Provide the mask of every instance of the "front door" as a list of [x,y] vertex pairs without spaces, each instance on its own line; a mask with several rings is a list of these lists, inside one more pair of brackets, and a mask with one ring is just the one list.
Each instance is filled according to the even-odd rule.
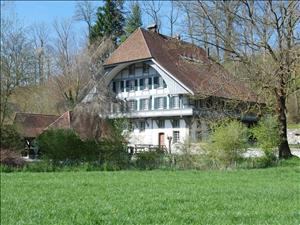
[[164,146],[165,144],[164,139],[165,141],[165,134],[163,133],[159,133],[159,146]]

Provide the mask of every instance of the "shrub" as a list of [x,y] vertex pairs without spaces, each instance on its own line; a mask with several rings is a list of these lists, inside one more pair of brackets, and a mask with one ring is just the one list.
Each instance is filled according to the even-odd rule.
[[61,129],[57,129],[55,130],[48,130],[38,137],[37,141],[44,159],[51,160],[55,165],[65,166],[80,165],[84,162],[90,162],[93,164],[106,165],[105,169],[114,170],[125,168],[129,163],[129,157],[124,146],[122,142],[117,139],[111,140],[103,140],[99,141],[91,139],[83,141],[79,137],[74,131]]
[[0,154],[0,164],[5,167],[14,168],[21,168],[25,165],[25,161],[24,160],[21,156],[20,153],[10,150],[5,149],[1,149]]
[[48,130],[39,136],[37,140],[38,145],[40,148],[43,158],[50,159],[56,162],[62,161],[69,162],[67,161],[73,162],[78,161],[82,159],[82,155],[83,143],[79,137],[75,132],[71,130],[59,129],[53,130]]
[[136,167],[140,169],[154,169],[158,168],[163,165],[164,155],[164,151],[163,151],[160,149],[155,149],[155,150],[140,152],[136,154]]
[[235,163],[241,158],[243,153],[247,151],[247,144],[249,136],[247,127],[241,123],[237,121],[233,120],[234,121],[224,121],[214,126],[212,134],[210,136],[209,144],[207,149],[207,153],[208,157],[212,159],[217,165],[222,165],[229,166]]
[[259,122],[257,126],[253,127],[251,130],[251,132],[256,140],[257,140],[258,145],[264,152],[266,157],[271,161],[276,159],[275,148],[279,143],[279,126],[277,121],[276,118],[275,118],[271,116],[267,116],[267,117],[262,118]]
[[13,125],[3,125],[1,129],[1,148],[6,149],[17,150],[21,150],[24,146],[23,142],[21,137]]

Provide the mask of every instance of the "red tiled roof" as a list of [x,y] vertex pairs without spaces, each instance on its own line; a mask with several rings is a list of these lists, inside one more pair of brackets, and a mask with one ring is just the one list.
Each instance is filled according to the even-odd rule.
[[124,62],[140,60],[152,58],[166,70],[196,94],[208,96],[214,96],[247,101],[256,101],[256,95],[242,83],[238,81],[220,65],[209,58],[203,49],[195,45],[140,28],[139,28],[122,44],[113,53],[108,59],[105,64],[105,66],[110,66]]
[[34,138],[41,134],[46,127],[53,122],[59,117],[55,115],[36,114],[28,113],[16,113],[14,120],[14,124],[16,127],[21,136],[26,137]]
[[50,129],[73,129],[82,139],[95,138],[110,138],[110,133],[111,129],[108,123],[97,115],[93,115],[86,113],[68,111],[64,113],[46,128],[45,129],[45,130]]

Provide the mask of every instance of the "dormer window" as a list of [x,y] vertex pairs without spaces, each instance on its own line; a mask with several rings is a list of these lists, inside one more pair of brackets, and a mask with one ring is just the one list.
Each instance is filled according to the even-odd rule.
[[143,63],[143,73],[147,73],[148,75],[149,71],[149,65],[147,63]]
[[135,73],[135,64],[133,64],[129,66],[129,75],[134,75]]

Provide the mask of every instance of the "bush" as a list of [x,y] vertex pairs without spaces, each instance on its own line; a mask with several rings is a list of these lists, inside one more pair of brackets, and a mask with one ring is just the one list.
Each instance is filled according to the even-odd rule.
[[58,129],[53,130],[48,130],[42,134],[37,138],[37,142],[42,154],[43,158],[50,159],[56,162],[62,161],[66,162],[70,161],[71,162],[82,160],[83,154],[82,155],[83,145],[84,145],[78,135],[76,135],[74,131],[70,130]]
[[19,153],[11,150],[1,149],[0,154],[0,164],[5,167],[12,168],[21,168],[25,165],[25,161],[24,160]]
[[161,167],[163,164],[165,152],[160,149],[154,149],[156,150],[142,152],[136,153],[136,167],[140,169],[155,169]]
[[13,125],[3,125],[1,129],[1,148],[6,149],[17,150],[21,150],[24,146],[23,142],[21,137]]
[[279,126],[277,121],[276,118],[269,116],[262,118],[259,122],[257,126],[253,127],[251,130],[251,132],[256,140],[257,140],[258,146],[264,151],[265,155],[268,159],[269,160],[276,160],[276,146],[278,146],[279,142]]
[[112,140],[104,140],[100,141],[94,140],[81,140],[77,134],[72,130],[57,129],[55,130],[48,130],[38,137],[37,141],[41,151],[42,156],[44,159],[51,160],[55,164],[63,167],[64,166],[80,165],[84,162],[90,162],[93,164],[106,165],[105,169],[114,170],[125,168],[129,163],[129,157],[125,147],[121,142],[116,139]]
[[229,166],[235,164],[241,158],[243,153],[247,151],[247,145],[249,136],[247,127],[240,122],[234,120],[232,121],[224,121],[214,126],[212,134],[211,133],[209,142],[206,154],[210,158],[215,162],[217,166],[224,166],[222,165]]

